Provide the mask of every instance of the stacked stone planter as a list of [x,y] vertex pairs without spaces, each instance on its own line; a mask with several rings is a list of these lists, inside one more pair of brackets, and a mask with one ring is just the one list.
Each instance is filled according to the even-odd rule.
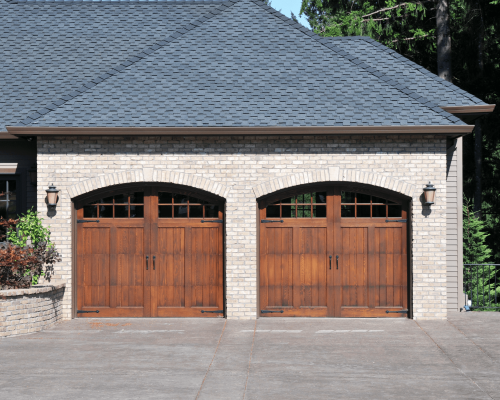
[[36,332],[40,331],[54,324],[62,319],[62,301],[65,290],[65,283],[49,285],[46,284],[34,286],[28,289],[0,290],[0,337],[5,337]]

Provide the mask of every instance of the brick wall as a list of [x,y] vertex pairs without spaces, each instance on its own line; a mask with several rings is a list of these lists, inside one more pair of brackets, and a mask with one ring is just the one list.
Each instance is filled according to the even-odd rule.
[[[71,317],[71,230],[71,198],[99,187],[135,181],[167,181],[201,188],[226,197],[226,299],[228,318],[255,318],[257,301],[257,248],[256,197],[285,185],[331,180],[362,182],[385,187],[405,194],[412,198],[412,237],[413,299],[414,318],[446,319],[446,140],[430,135],[417,137],[409,136],[353,136],[195,137],[51,137],[38,138],[38,205],[40,212],[47,213],[44,189],[52,182],[61,190],[56,215],[44,221],[51,227],[52,236],[63,256],[63,262],[56,267],[56,278],[68,284],[63,306],[65,318]],[[429,180],[437,187],[437,202],[431,209],[423,207],[421,201],[422,189]]]
[[62,303],[65,291],[65,284],[62,283],[54,285],[46,285],[34,287],[28,289],[0,290],[0,337],[4,337],[41,331],[59,321],[63,319],[62,307]]

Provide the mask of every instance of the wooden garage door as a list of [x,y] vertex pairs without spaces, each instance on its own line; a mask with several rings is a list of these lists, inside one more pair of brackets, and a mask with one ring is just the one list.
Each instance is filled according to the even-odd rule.
[[93,199],[77,209],[77,307],[79,317],[211,317],[223,316],[223,219],[222,204],[212,199],[205,199],[197,194],[153,187],[107,194],[99,199]]
[[262,316],[373,317],[395,317],[406,316],[408,300],[406,223],[407,207],[401,199],[371,193],[365,189],[357,188],[322,187],[299,193],[290,192],[281,198],[268,200],[260,203],[260,308]]

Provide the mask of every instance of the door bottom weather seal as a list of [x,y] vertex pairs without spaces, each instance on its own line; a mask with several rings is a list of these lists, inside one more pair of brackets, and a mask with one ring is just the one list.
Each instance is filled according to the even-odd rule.
[[408,310],[394,311],[392,311],[386,310],[386,313],[408,313]]
[[222,314],[225,312],[222,310],[217,310],[213,311],[207,310],[201,310],[201,313],[215,313]]

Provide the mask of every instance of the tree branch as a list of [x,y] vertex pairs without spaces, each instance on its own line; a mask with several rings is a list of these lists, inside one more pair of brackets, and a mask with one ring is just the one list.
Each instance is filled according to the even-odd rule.
[[435,38],[435,36],[432,36],[428,34],[426,35],[418,36],[410,38],[406,38],[395,40],[390,41],[393,43],[401,41],[408,41],[415,40],[421,38],[430,37]]
[[388,11],[402,7],[406,7],[408,5],[412,4],[423,5],[424,3],[433,2],[433,0],[423,0],[425,1],[420,1],[412,3],[402,3],[398,5],[395,6],[382,9],[376,11],[366,15],[363,15],[362,18],[365,18],[375,14],[381,13],[387,11]]

